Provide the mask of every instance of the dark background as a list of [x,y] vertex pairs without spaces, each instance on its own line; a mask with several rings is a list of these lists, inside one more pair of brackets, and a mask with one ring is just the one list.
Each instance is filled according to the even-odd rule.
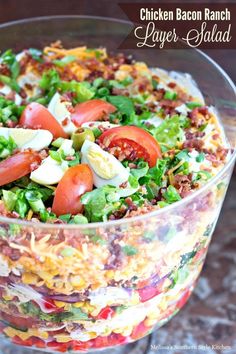
[[[121,353],[132,354],[140,354],[144,353],[153,354],[160,351],[151,349],[151,344],[170,345],[228,345],[232,349],[212,349],[198,350],[197,354],[211,354],[215,353],[230,354],[236,354],[236,216],[236,174],[234,174],[215,233],[204,268],[197,287],[187,306],[168,324],[132,348],[124,349]],[[85,1],[73,0],[0,0],[0,23],[25,18],[38,16],[74,14],[104,16],[127,19],[125,15],[119,7],[118,3],[129,1],[119,1],[89,0]],[[207,53],[221,65],[234,81],[236,80],[235,50],[217,50],[208,50]],[[161,350],[165,354],[183,354],[182,350],[167,350]],[[193,354],[197,351],[189,350],[184,350],[184,354]],[[147,1],[160,3],[164,1]],[[207,3],[215,1],[202,1]]]

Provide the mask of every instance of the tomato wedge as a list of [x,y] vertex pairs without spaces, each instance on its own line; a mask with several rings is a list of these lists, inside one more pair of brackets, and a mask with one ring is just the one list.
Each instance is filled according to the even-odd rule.
[[31,102],[33,103],[28,104],[25,109],[22,113],[19,123],[21,126],[33,129],[44,129],[50,131],[53,135],[54,138],[62,137],[65,138],[69,136],[65,133],[65,132],[62,127],[54,117],[48,110],[47,108],[40,104],[35,102]]
[[94,99],[76,105],[75,107],[75,111],[76,112],[72,113],[71,119],[74,124],[79,127],[79,125],[80,127],[83,123],[93,121],[97,121],[103,118],[105,116],[104,115],[112,113],[116,111],[116,107],[109,103],[105,101],[98,99]]
[[117,147],[121,147],[121,152],[130,151],[130,158],[142,158],[147,161],[150,167],[155,167],[157,159],[161,159],[161,151],[160,147],[158,143],[153,136],[144,130],[138,127],[134,126],[122,126],[112,128],[104,132],[99,138],[99,142],[107,148]]
[[30,151],[26,151],[18,153],[0,162],[0,186],[1,186],[14,181],[30,173],[32,169],[32,165],[36,165],[40,164],[41,160],[39,153],[29,150]]
[[93,176],[89,166],[85,164],[81,164],[73,167],[71,167],[67,170],[56,188],[55,195],[52,207],[52,210],[57,216],[70,213],[71,214],[76,214],[82,212],[83,207],[80,201],[80,197],[86,192],[92,191],[93,185]]

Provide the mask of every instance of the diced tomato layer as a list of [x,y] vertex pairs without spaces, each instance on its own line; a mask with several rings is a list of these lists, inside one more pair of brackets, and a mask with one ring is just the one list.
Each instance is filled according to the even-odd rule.
[[48,343],[47,342],[47,347],[59,352],[66,352],[70,349],[72,342],[63,343],[59,343],[56,341],[52,341]]
[[165,281],[165,277],[164,279],[160,281],[156,284],[151,286],[147,286],[140,289],[138,291],[140,298],[141,302],[145,302],[151,299],[156,296],[162,292],[162,288]]
[[203,260],[205,255],[207,251],[207,248],[203,248],[197,252],[193,259],[193,262],[200,261],[198,260]]
[[38,348],[44,348],[46,347],[46,343],[42,340],[38,338],[34,337],[30,337],[30,338],[26,340],[22,340],[20,337],[16,336],[15,335],[12,339],[12,342],[15,344],[23,346],[32,347],[34,346]]
[[87,352],[87,351],[90,347],[90,341],[86,342],[77,341],[73,341],[71,344],[71,349],[75,351],[86,352]]
[[112,347],[114,346],[123,344],[127,342],[127,338],[119,334],[112,333],[112,334],[106,337],[104,337],[100,336],[92,340],[91,341],[91,348],[95,348],[97,349],[99,348]]
[[135,340],[139,339],[143,337],[150,331],[152,327],[147,327],[144,323],[144,321],[142,322],[135,327],[132,332],[131,337],[134,341]]
[[96,319],[109,319],[113,317],[115,313],[115,312],[111,307],[107,306],[108,307],[103,308],[97,316]]
[[51,312],[59,312],[63,311],[63,308],[58,308],[55,304],[53,300],[45,298],[43,302],[43,306],[46,307],[44,308]]
[[177,303],[176,308],[180,309],[181,308],[183,307],[188,300],[191,294],[191,293],[190,289],[187,289],[184,294],[183,294],[181,298]]

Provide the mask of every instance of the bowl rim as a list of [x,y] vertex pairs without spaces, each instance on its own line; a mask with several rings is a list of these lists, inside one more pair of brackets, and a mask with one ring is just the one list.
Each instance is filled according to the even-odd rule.
[[[15,218],[5,217],[0,215],[0,223],[5,223],[18,225],[24,227],[28,227],[44,229],[51,229],[82,230],[123,226],[137,222],[141,222],[160,215],[166,212],[171,212],[172,210],[190,202],[206,191],[220,179],[234,164],[236,157],[236,149],[231,146],[232,153],[229,158],[229,159],[220,171],[212,178],[196,191],[181,200],[162,208],[137,216],[115,220],[110,220],[102,222],[96,222],[85,224],[57,224],[29,221]],[[47,16],[39,16],[10,21],[5,23],[0,24],[0,29],[16,25],[26,24],[32,22],[53,20],[60,19],[64,20],[67,19],[81,19],[100,20],[121,23],[128,25],[132,25],[132,22],[127,20],[101,16],[79,15],[51,15]],[[219,71],[226,80],[236,96],[236,87],[233,81],[220,65],[208,55],[198,48],[191,49],[186,50],[193,50],[198,52],[202,56],[218,71]]]

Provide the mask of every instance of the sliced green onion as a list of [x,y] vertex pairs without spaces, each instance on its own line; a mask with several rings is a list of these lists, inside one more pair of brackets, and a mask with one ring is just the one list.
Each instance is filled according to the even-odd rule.
[[130,245],[126,245],[122,247],[123,252],[128,256],[136,255],[138,252],[138,250],[134,247]]
[[58,138],[54,141],[52,142],[52,146],[59,148],[60,148],[62,144],[65,140],[66,139],[59,137],[61,138]]
[[166,91],[164,95],[164,99],[171,100],[175,100],[177,97],[177,93],[172,91]]
[[62,214],[64,215],[60,215],[59,218],[61,220],[67,223],[68,223],[71,218],[71,214]]
[[70,257],[74,255],[76,251],[73,247],[66,247],[60,252],[63,257]]
[[59,153],[57,152],[59,151],[55,151],[51,150],[49,152],[50,157],[54,160],[58,162],[62,162],[62,159]]
[[205,154],[201,152],[202,153],[198,153],[200,154],[196,157],[196,161],[199,163],[203,161],[204,161],[205,157]]
[[197,102],[187,102],[186,105],[189,109],[193,109],[198,107],[202,107],[203,105],[201,103]]

